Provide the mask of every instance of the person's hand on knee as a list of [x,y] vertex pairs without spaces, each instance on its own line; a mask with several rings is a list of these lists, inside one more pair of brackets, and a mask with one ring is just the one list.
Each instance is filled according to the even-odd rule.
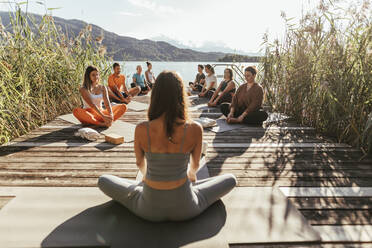
[[113,120],[113,116],[108,115],[104,115],[103,118],[103,119],[105,126],[110,127],[112,124]]
[[244,115],[240,115],[237,119],[238,122],[241,123],[242,123],[245,117]]
[[233,114],[234,113],[230,112],[227,117],[226,121],[228,122],[226,123],[230,123],[231,119],[232,117],[233,119]]

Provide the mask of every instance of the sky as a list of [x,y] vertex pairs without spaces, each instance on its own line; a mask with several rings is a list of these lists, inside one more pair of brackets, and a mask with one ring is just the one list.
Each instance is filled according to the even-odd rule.
[[[209,49],[226,48],[247,53],[255,53],[260,52],[263,36],[267,31],[271,39],[283,37],[285,29],[283,20],[280,12],[285,11],[287,17],[299,18],[308,9],[314,8],[320,0],[193,0],[81,0],[40,0],[29,2],[27,11],[40,14],[46,14],[46,8],[59,8],[50,11],[55,16],[70,19],[78,19],[95,24],[111,32],[140,39],[149,39],[173,41],[191,48],[204,48]],[[0,2],[0,10],[5,11],[10,9],[9,4]],[[22,9],[26,11],[26,5],[22,5]]]

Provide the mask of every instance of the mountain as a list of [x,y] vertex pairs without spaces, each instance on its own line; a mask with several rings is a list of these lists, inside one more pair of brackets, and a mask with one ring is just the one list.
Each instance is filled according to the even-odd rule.
[[[157,61],[216,61],[226,55],[225,53],[217,52],[201,52],[190,49],[182,49],[163,41],[154,41],[147,39],[141,40],[125,36],[120,36],[112,32],[107,31],[96,25],[92,24],[92,34],[94,38],[103,35],[104,39],[102,43],[107,47],[107,54],[115,60],[122,60],[129,61],[136,60],[140,61],[144,60]],[[68,33],[69,36],[77,36],[79,33],[89,23],[79,20],[73,19],[69,20],[58,17],[53,17],[56,26],[60,26],[63,32]],[[0,15],[3,25],[7,27],[10,23],[9,12],[0,12]],[[36,23],[40,23],[42,16],[35,14],[28,14],[35,19]]]
[[186,44],[184,42],[162,35],[157,36],[151,37],[152,40],[159,41],[163,41],[168,43],[179,48],[188,49],[192,49],[196,51],[203,52],[208,52],[212,51],[217,52],[232,54],[236,54],[250,56],[262,56],[262,54],[261,53],[253,52],[245,52],[241,50],[235,50],[229,47],[224,43],[220,41],[211,41],[205,42],[201,45],[197,45],[192,43],[191,41],[187,41]]

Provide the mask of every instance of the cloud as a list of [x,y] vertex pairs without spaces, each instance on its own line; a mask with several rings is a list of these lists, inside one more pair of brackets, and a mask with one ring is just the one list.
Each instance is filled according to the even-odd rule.
[[119,14],[124,16],[128,16],[135,17],[142,16],[142,14],[141,13],[137,13],[122,11],[120,11]]
[[258,55],[262,55],[261,54],[256,52],[244,51],[240,49],[236,49],[230,46],[224,42],[219,40],[211,41],[203,41],[189,40],[173,38],[167,36],[163,34],[160,35],[151,37],[150,39],[157,41],[164,41],[179,48],[190,49],[191,49],[202,52],[217,52],[230,53],[254,56]]
[[170,6],[160,5],[154,2],[155,1],[145,0],[128,0],[128,2],[137,7],[144,8],[153,11],[154,13],[163,14],[178,14],[182,12],[180,9],[177,9]]

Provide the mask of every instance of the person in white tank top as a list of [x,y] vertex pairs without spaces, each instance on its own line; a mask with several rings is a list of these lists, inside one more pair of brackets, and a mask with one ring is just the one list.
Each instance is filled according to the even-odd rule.
[[213,94],[216,89],[217,81],[217,77],[215,76],[215,72],[213,67],[209,64],[208,63],[205,67],[205,72],[206,70],[207,75],[205,79],[205,83],[200,94],[199,93],[199,97],[202,97],[211,98]]
[[[93,66],[88,66],[85,72],[83,85],[79,90],[82,97],[83,104],[83,108],[75,108],[73,111],[74,116],[84,125],[94,125],[108,127],[112,125],[112,123],[124,114],[127,108],[125,104],[118,104],[112,107],[109,101],[108,92],[107,88],[103,85],[99,85],[99,73],[97,68]],[[104,101],[105,109],[102,108],[102,102]]]

